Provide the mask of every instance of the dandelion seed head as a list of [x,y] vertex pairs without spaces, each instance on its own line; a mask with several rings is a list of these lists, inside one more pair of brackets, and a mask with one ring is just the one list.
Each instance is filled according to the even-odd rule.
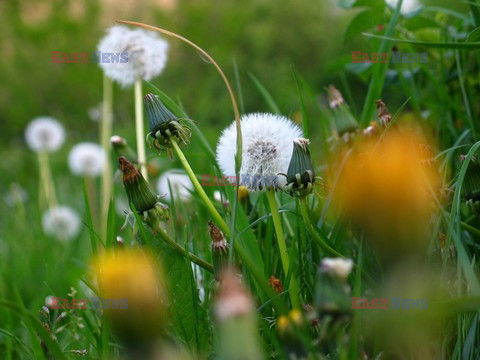
[[98,45],[98,50],[104,53],[128,53],[128,61],[123,63],[121,62],[99,62],[100,66],[107,76],[116,81],[124,87],[130,86],[139,78],[145,80],[150,80],[161,73],[165,67],[167,59],[169,45],[166,41],[153,32],[140,29],[136,29],[132,30],[124,26],[114,26],[109,29],[106,36],[102,38]]
[[46,117],[38,117],[30,122],[26,129],[25,136],[26,142],[30,149],[36,152],[46,151],[47,152],[53,152],[59,149],[63,145],[65,138],[65,131],[62,125],[54,118],[44,116]]
[[69,166],[73,174],[81,176],[86,176],[95,177],[101,174],[106,161],[106,156],[104,150],[99,145],[94,143],[84,142],[85,143],[80,143],[74,146],[70,152],[68,160]]
[[[240,174],[240,184],[255,190],[264,187],[268,187],[274,178],[281,189],[285,184],[285,179],[277,174],[287,172],[293,149],[293,140],[303,135],[300,128],[287,118],[282,116],[266,113],[255,113],[244,115],[241,119],[243,144],[242,163]],[[217,146],[217,160],[224,175],[229,176],[235,176],[236,133],[236,124],[234,122],[223,131]]]
[[57,237],[62,240],[72,240],[79,234],[81,223],[80,217],[75,210],[67,206],[57,206],[48,210],[43,214],[42,221],[42,226],[45,233],[50,236]]
[[191,198],[191,191],[193,191],[193,186],[188,176],[181,170],[173,169],[166,172],[162,174],[158,180],[157,185],[157,192],[161,195],[166,194],[169,201],[173,200],[172,199],[172,194],[169,187],[171,187],[174,197],[183,201],[185,201]]
[[321,262],[320,269],[324,272],[334,275],[343,280],[347,278],[351,271],[353,267],[353,262],[351,259],[335,258],[324,258]]

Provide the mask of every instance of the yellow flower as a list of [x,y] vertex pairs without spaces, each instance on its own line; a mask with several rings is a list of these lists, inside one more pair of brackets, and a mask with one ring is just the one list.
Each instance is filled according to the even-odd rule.
[[[363,139],[347,158],[336,189],[335,198],[345,212],[364,230],[392,250],[398,245],[405,250],[415,244],[419,245],[418,240],[434,209],[434,198],[440,188],[440,180],[439,173],[432,158],[430,147],[426,139],[411,131],[390,130],[379,139],[369,138]],[[394,244],[393,240],[402,240]]]

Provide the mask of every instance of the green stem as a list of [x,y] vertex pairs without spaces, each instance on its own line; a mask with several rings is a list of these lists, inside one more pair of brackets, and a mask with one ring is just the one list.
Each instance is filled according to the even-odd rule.
[[143,116],[142,89],[142,79],[136,79],[134,87],[135,109],[136,137],[137,147],[137,154],[139,163],[141,167],[141,172],[143,176],[148,183],[148,177],[146,155],[145,140],[145,136]]
[[[163,240],[167,243],[175,250],[184,256],[188,255],[187,254],[187,250],[177,243],[158,225],[153,228],[154,232],[158,233]],[[188,252],[191,261],[198,265],[207,271],[213,274],[213,265],[209,263],[195,255],[190,252]]]
[[39,163],[40,171],[40,175],[44,190],[46,202],[48,208],[52,208],[58,205],[57,199],[54,186],[49,164],[48,153],[44,151],[42,151],[37,154]]
[[217,224],[227,237],[231,235],[230,229],[226,223],[208,197],[203,188],[200,184],[193,171],[190,165],[184,155],[178,144],[174,138],[170,136],[170,140],[176,153],[180,161],[191,181],[196,191],[200,197],[210,213],[213,218],[215,223]]
[[[226,237],[231,236],[231,231],[208,197],[200,184],[188,162],[175,139],[170,136],[170,140],[175,151],[180,161],[191,181],[196,191],[209,211],[215,222],[224,233]],[[281,313],[283,309],[282,306],[272,288],[268,284],[264,275],[252,260],[246,251],[238,241],[234,241],[234,249],[246,267],[252,275],[266,295],[271,299],[275,309]]]
[[[269,204],[275,229],[280,256],[284,272],[286,277],[288,276],[290,268],[290,262],[283,230],[279,213],[275,197],[275,194],[273,190],[266,190],[267,197]],[[295,278],[293,274],[291,274],[289,286],[289,294],[293,308],[298,309],[300,308],[299,291]]]
[[102,118],[100,138],[102,147],[105,153],[106,160],[104,165],[102,177],[101,223],[101,234],[106,240],[107,233],[108,213],[112,192],[112,168],[110,158],[111,147],[110,143],[110,139],[112,132],[112,120],[113,88],[111,79],[104,74],[103,79],[103,93],[102,114]]
[[307,225],[307,229],[310,234],[317,243],[328,255],[338,257],[344,258],[344,256],[328,245],[318,234],[313,227],[309,217],[305,199],[299,201],[300,205],[300,209],[302,214],[302,216]]

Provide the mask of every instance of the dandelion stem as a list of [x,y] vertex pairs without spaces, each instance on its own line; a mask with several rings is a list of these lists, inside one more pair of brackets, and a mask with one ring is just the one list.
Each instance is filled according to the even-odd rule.
[[[149,224],[154,232],[154,233],[159,235],[163,241],[164,241],[176,251],[180,253],[183,256],[187,256],[187,250],[177,243],[161,228],[158,218],[154,217],[156,218]],[[189,257],[193,263],[198,265],[207,271],[213,274],[213,265],[207,262],[199,257],[195,255],[190,252],[188,252]]]
[[299,206],[304,220],[307,226],[307,230],[316,242],[328,255],[338,257],[344,258],[344,256],[328,245],[318,234],[313,227],[309,217],[307,208],[306,203],[306,199],[302,199],[304,200],[299,200]]
[[141,167],[141,172],[146,181],[148,182],[148,177],[146,156],[145,137],[144,125],[143,114],[142,91],[142,81],[139,77],[135,82],[134,88],[135,108],[136,137],[137,147],[137,154],[139,163]]
[[[286,277],[288,276],[290,269],[290,262],[283,230],[279,213],[275,197],[275,194],[273,190],[266,190],[267,197],[272,215],[272,217],[276,234],[278,247],[279,248],[280,256],[284,272]],[[295,278],[293,274],[291,274],[289,286],[289,294],[293,308],[298,309],[300,308],[299,291],[297,283]]]
[[106,161],[103,169],[102,180],[102,190],[101,213],[101,234],[106,240],[107,233],[108,211],[112,194],[112,170],[110,158],[110,149],[111,151],[110,139],[112,131],[112,117],[113,89],[111,79],[104,74],[103,79],[103,92],[102,115],[102,120],[100,132],[101,132],[100,136],[101,144],[106,156]]
[[48,156],[48,153],[44,151],[41,151],[37,153],[38,157],[40,171],[40,175],[41,179],[44,189],[46,203],[48,208],[52,208],[58,205],[53,179],[51,174]]
[[[228,226],[209,199],[199,182],[175,139],[170,136],[170,140],[175,151],[180,161],[191,181],[195,189],[210,213],[214,221],[224,233],[224,235],[228,237],[232,234]],[[267,296],[272,299],[274,306],[277,310],[281,311],[281,306],[272,289],[268,284],[264,275],[252,260],[243,247],[238,241],[234,241],[233,245],[236,252],[239,256],[246,267],[250,272]]]

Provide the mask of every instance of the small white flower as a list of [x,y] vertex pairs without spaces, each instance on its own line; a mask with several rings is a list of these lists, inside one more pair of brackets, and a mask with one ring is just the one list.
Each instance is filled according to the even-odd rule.
[[[408,14],[416,11],[420,9],[421,5],[421,3],[417,0],[404,0],[400,11],[403,15],[407,15]],[[395,8],[397,4],[398,0],[386,0],[386,2],[390,7]]]
[[86,142],[84,143],[80,143],[74,146],[70,152],[68,160],[70,168],[73,174],[83,176],[89,176],[94,177],[101,174],[106,161],[106,156],[104,151],[98,144]]
[[65,132],[63,127],[56,119],[49,117],[38,117],[29,123],[26,129],[25,135],[26,143],[33,151],[38,152],[44,151],[49,152],[53,152],[59,149],[63,145],[65,138]]
[[[241,121],[243,145],[242,154],[242,161],[239,183],[254,190],[265,187],[283,187],[286,181],[284,176],[278,176],[279,173],[287,173],[293,150],[293,140],[302,136],[302,132],[298,126],[285,117],[267,113],[255,113],[242,116]],[[217,161],[224,176],[235,176],[236,132],[236,124],[234,122],[223,131],[217,146]]]
[[45,212],[42,219],[42,226],[44,231],[47,235],[57,237],[63,240],[70,240],[74,238],[79,234],[81,222],[79,215],[71,208],[67,206],[59,206],[52,208]]
[[162,195],[166,194],[169,201],[173,200],[172,199],[172,194],[170,191],[170,186],[176,199],[180,198],[180,200],[185,201],[191,198],[191,191],[193,191],[193,186],[188,176],[181,170],[177,170],[176,169],[167,171],[158,179],[157,186],[158,195]]
[[320,270],[323,271],[336,276],[344,281],[348,277],[353,267],[353,262],[351,259],[335,258],[324,258],[321,262]]
[[124,87],[130,86],[139,78],[145,80],[150,80],[162,72],[166,64],[169,45],[166,41],[159,37],[156,33],[139,29],[132,30],[124,26],[114,26],[109,29],[107,35],[102,38],[98,46],[98,50],[102,53],[128,53],[128,58],[126,62],[99,62],[100,66],[107,76],[121,84]]

